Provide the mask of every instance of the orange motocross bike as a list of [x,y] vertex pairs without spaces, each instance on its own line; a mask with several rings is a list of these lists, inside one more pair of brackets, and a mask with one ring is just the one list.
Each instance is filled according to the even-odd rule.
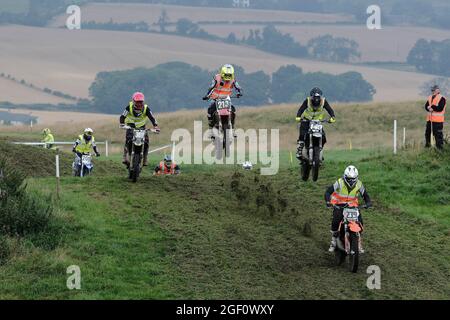
[[351,207],[347,205],[343,206],[336,205],[333,207],[343,210],[343,218],[338,228],[339,235],[336,243],[335,254],[335,260],[337,265],[342,265],[348,256],[349,271],[356,273],[358,269],[360,256],[359,247],[361,239],[361,232],[363,231],[363,227],[360,221],[360,209],[363,208],[367,209],[367,206],[359,207]]

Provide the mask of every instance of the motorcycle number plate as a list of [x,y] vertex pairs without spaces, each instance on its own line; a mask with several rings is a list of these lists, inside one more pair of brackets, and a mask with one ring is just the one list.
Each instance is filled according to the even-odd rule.
[[231,102],[227,100],[217,100],[216,102],[216,106],[218,110],[229,109],[231,106]]
[[359,210],[358,209],[354,209],[346,208],[343,213],[344,216],[347,220],[352,221],[357,221],[358,219],[359,214]]

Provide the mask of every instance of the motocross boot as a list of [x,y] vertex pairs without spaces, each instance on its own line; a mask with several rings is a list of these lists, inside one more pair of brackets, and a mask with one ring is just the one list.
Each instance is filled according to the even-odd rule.
[[362,239],[360,234],[358,245],[359,245],[359,253],[365,253],[365,249],[364,251],[362,244]]
[[129,156],[127,148],[124,148],[123,155],[123,159],[122,163],[128,166],[130,162],[129,160]]
[[330,252],[334,252],[336,248],[337,244],[338,234],[338,232],[333,232],[332,230],[332,236],[330,246],[328,250]]
[[304,145],[305,145],[303,141],[298,141],[298,144],[296,156],[298,160],[302,160],[303,156],[303,151]]
[[148,166],[148,155],[146,154],[144,154],[143,159],[143,166]]

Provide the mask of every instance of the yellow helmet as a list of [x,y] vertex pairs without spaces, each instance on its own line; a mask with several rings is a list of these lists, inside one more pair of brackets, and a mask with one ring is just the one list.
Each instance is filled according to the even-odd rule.
[[226,81],[230,81],[234,80],[234,68],[232,65],[228,64],[227,64],[223,66],[220,71],[221,78]]
[[51,134],[51,130],[49,128],[45,128],[44,130],[43,128],[42,134],[45,135]]

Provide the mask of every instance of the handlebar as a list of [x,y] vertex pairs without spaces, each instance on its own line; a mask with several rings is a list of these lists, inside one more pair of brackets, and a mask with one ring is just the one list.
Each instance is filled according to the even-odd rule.
[[[225,98],[219,98],[211,99],[209,96],[207,101],[223,100],[227,99]],[[237,96],[229,96],[230,99],[239,99],[243,96],[239,96],[235,95]]]
[[370,207],[366,204],[361,206],[355,207],[351,207],[347,204],[343,205],[338,205],[332,204],[328,207],[331,208],[343,209],[348,208],[355,208],[360,210],[364,209],[368,210],[367,209],[373,208],[370,206]]
[[133,127],[125,125],[123,126],[119,126],[120,129],[129,130],[129,129],[134,130],[145,130],[146,132],[150,132],[154,133],[159,134],[159,130],[153,129],[155,128],[147,129],[140,129]]
[[304,122],[317,121],[321,123],[331,123],[329,122],[331,118],[324,120],[308,120],[302,119],[301,122]]

